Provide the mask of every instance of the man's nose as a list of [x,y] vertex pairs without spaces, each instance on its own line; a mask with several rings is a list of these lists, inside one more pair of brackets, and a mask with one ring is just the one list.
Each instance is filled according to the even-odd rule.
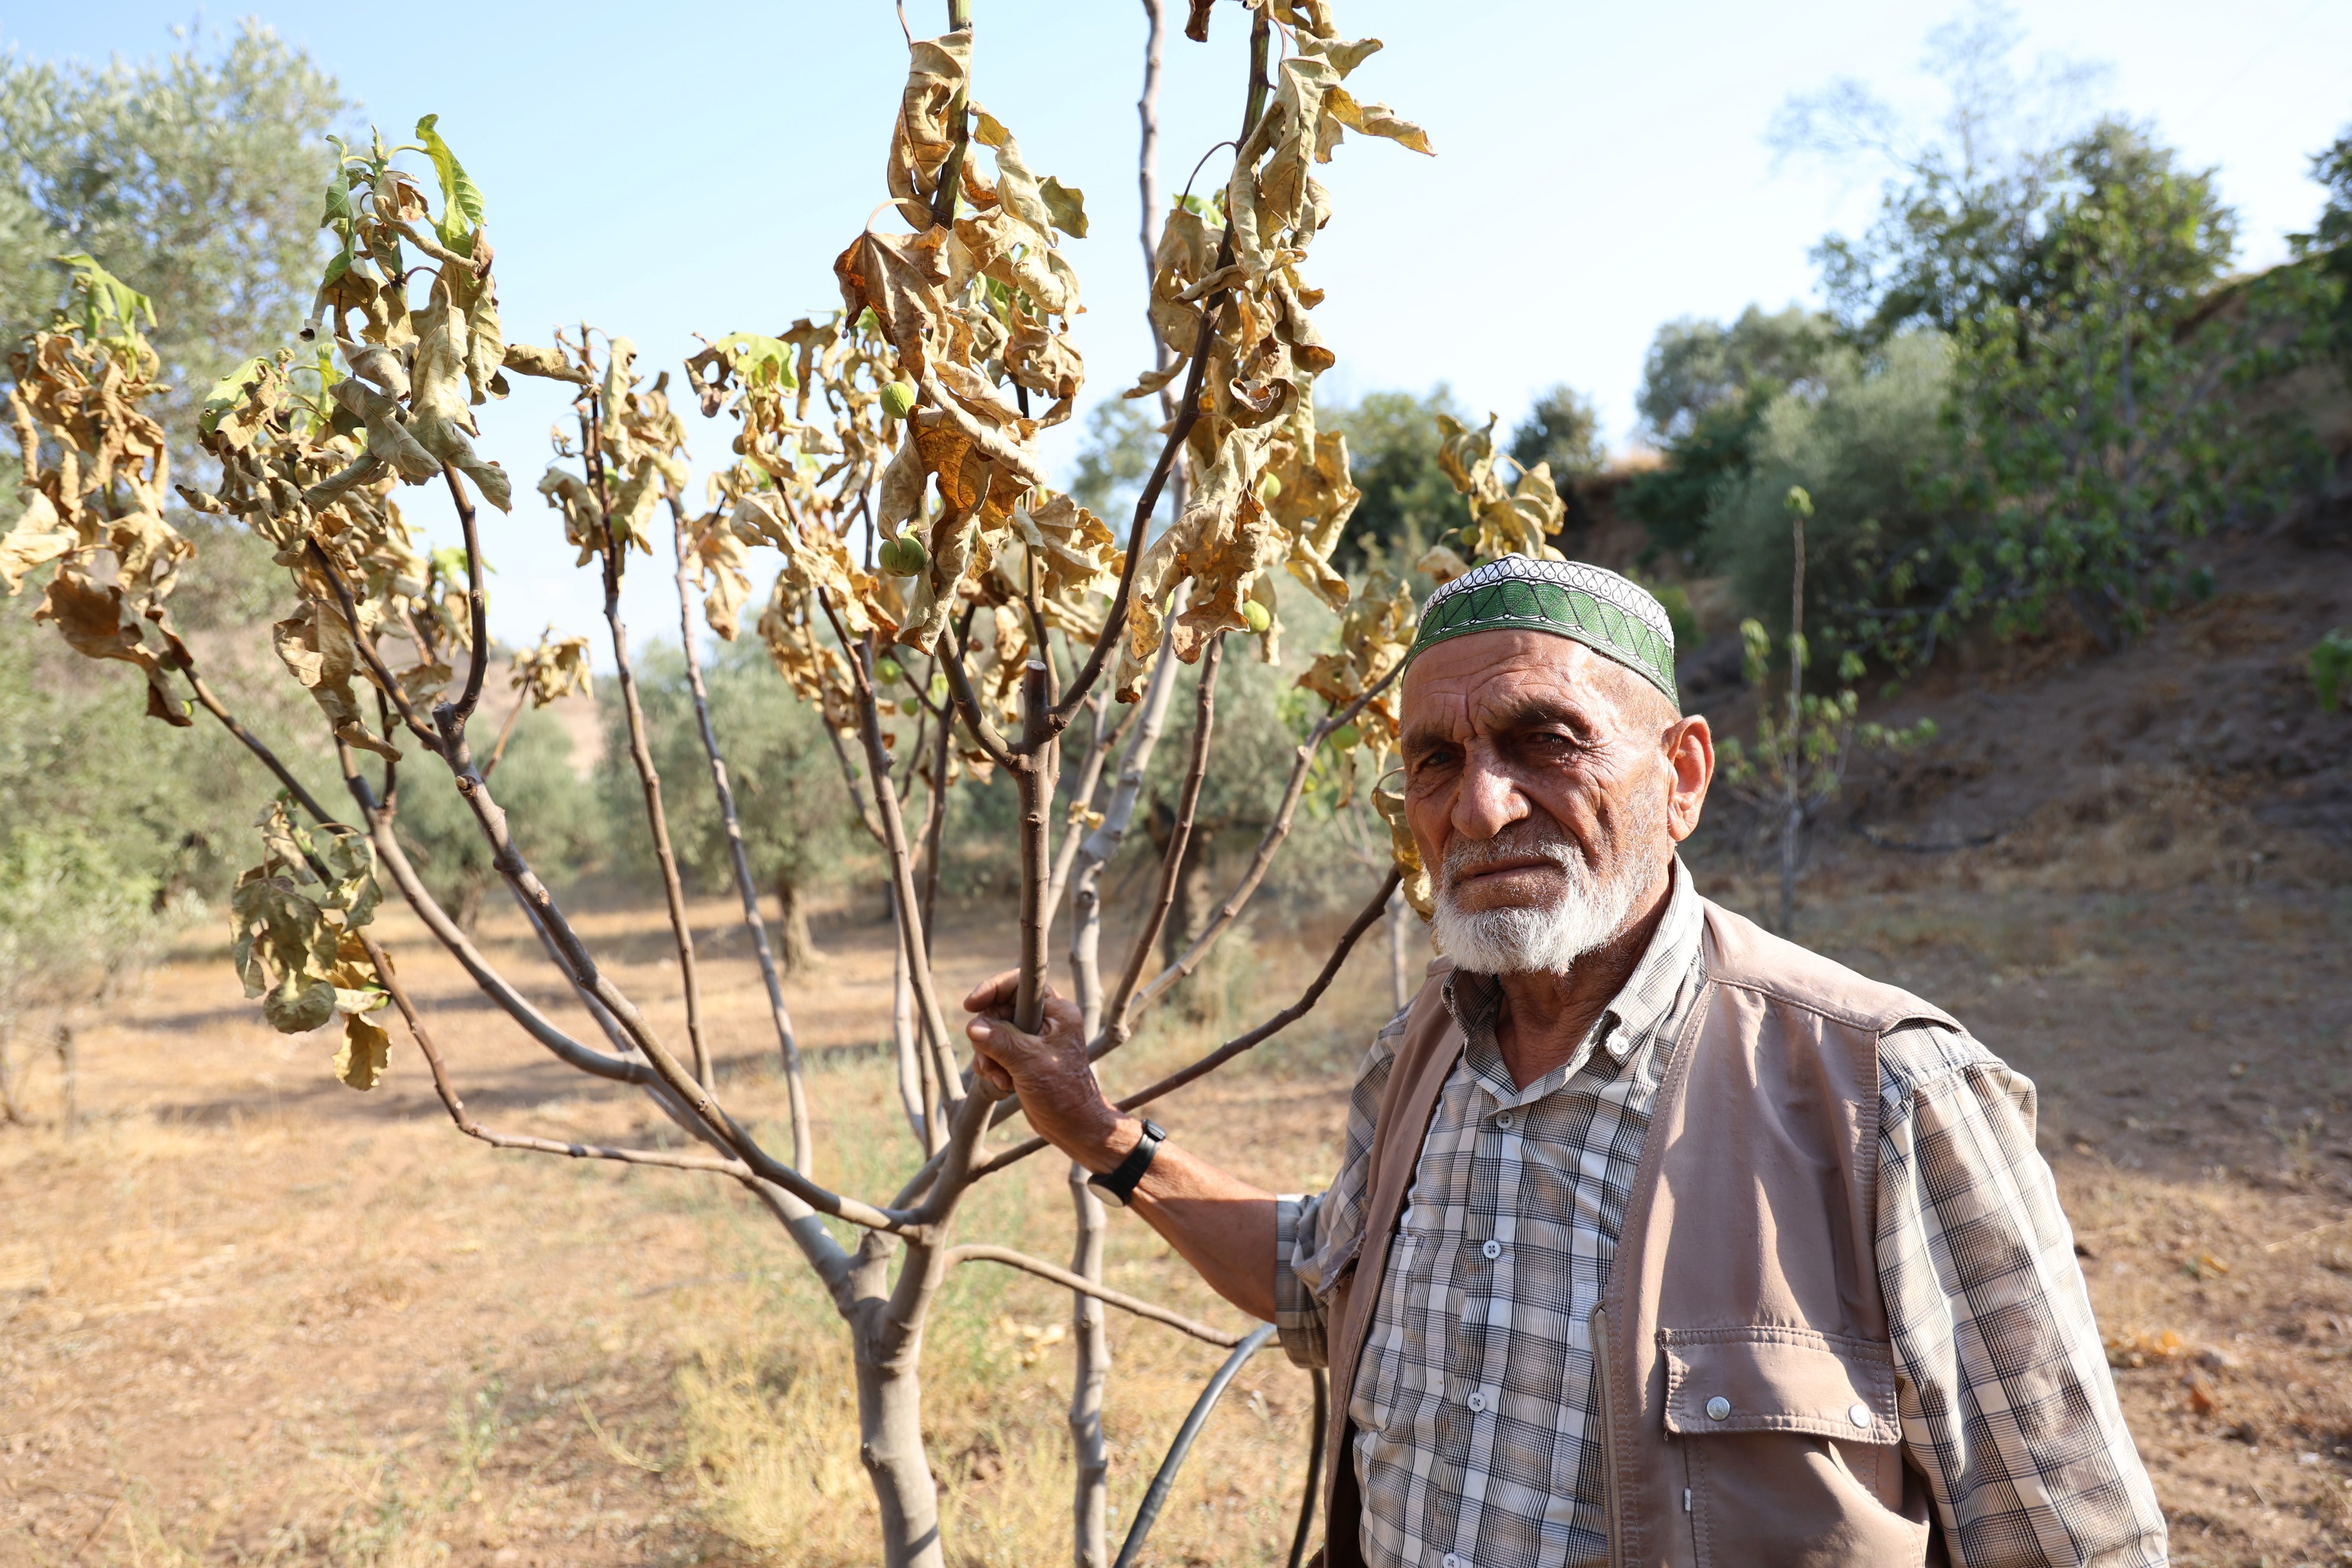
[[1528,816],[1528,806],[1516,784],[1499,765],[1491,748],[1474,745],[1465,761],[1452,815],[1452,827],[1465,837],[1481,840],[1491,838],[1513,823]]

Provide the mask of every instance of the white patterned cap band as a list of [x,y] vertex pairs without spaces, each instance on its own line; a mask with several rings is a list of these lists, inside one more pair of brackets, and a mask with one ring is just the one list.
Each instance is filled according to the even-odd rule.
[[1488,563],[1435,589],[1425,605],[1408,660],[1436,642],[1488,630],[1526,629],[1570,637],[1636,671],[1670,699],[1678,702],[1675,679],[1675,643],[1671,622],[1656,597],[1620,574],[1580,563],[1536,561],[1513,552]]

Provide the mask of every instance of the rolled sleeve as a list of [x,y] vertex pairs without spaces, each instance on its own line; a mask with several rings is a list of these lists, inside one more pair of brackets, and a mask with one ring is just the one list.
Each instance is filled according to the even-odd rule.
[[2053,1176],[2035,1144],[2033,1085],[1963,1034],[1917,1024],[1890,1032],[1882,1047],[1883,1089],[1876,1254],[1898,1372],[1898,1399],[1906,1445],[1925,1474],[1955,1562],[1974,1568],[2059,1564],[2162,1565],[2167,1560],[2167,1527],[2119,1406]]
[[1277,1198],[1275,1272],[1276,1325],[1280,1344],[1294,1363],[1306,1368],[1327,1367],[1327,1310],[1315,1292],[1319,1280],[1319,1247],[1317,1240],[1322,1199],[1293,1194]]
[[1378,1110],[1411,1010],[1399,1011],[1376,1037],[1360,1066],[1352,1089],[1340,1168],[1328,1191],[1315,1196],[1290,1195],[1277,1198],[1275,1279],[1277,1336],[1287,1355],[1297,1364],[1311,1368],[1327,1366],[1327,1299],[1336,1260],[1350,1257],[1362,1226],[1368,1189],[1370,1148],[1376,1130]]

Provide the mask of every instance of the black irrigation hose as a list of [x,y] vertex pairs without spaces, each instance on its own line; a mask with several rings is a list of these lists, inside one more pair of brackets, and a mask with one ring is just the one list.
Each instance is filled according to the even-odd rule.
[[1115,1568],[1132,1568],[1166,1500],[1181,1465],[1221,1396],[1243,1364],[1273,1339],[1276,1330],[1273,1324],[1264,1324],[1251,1332],[1233,1351],[1199,1395],[1146,1493],[1116,1562]]
[[1288,1560],[1288,1568],[1301,1568],[1309,1541],[1312,1523],[1322,1486],[1328,1422],[1328,1381],[1325,1369],[1311,1369],[1314,1403],[1310,1458],[1294,1542]]

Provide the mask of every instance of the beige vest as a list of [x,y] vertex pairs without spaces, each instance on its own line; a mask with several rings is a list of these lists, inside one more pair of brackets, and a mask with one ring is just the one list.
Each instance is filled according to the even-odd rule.
[[[1770,935],[1734,912],[1705,904],[1705,981],[1657,1095],[1607,1289],[1591,1321],[1607,1439],[1612,1565],[1762,1564],[1866,1568],[1946,1563],[1925,1485],[1901,1452],[1895,1373],[1874,1247],[1879,1111],[1877,1040],[1892,1026],[1919,1018],[1958,1026],[1941,1011]],[[1350,1395],[1395,1231],[1435,1103],[1465,1046],[1441,994],[1450,965],[1440,960],[1416,999],[1378,1116],[1363,1239],[1330,1296],[1326,1568],[1361,1563]]]

